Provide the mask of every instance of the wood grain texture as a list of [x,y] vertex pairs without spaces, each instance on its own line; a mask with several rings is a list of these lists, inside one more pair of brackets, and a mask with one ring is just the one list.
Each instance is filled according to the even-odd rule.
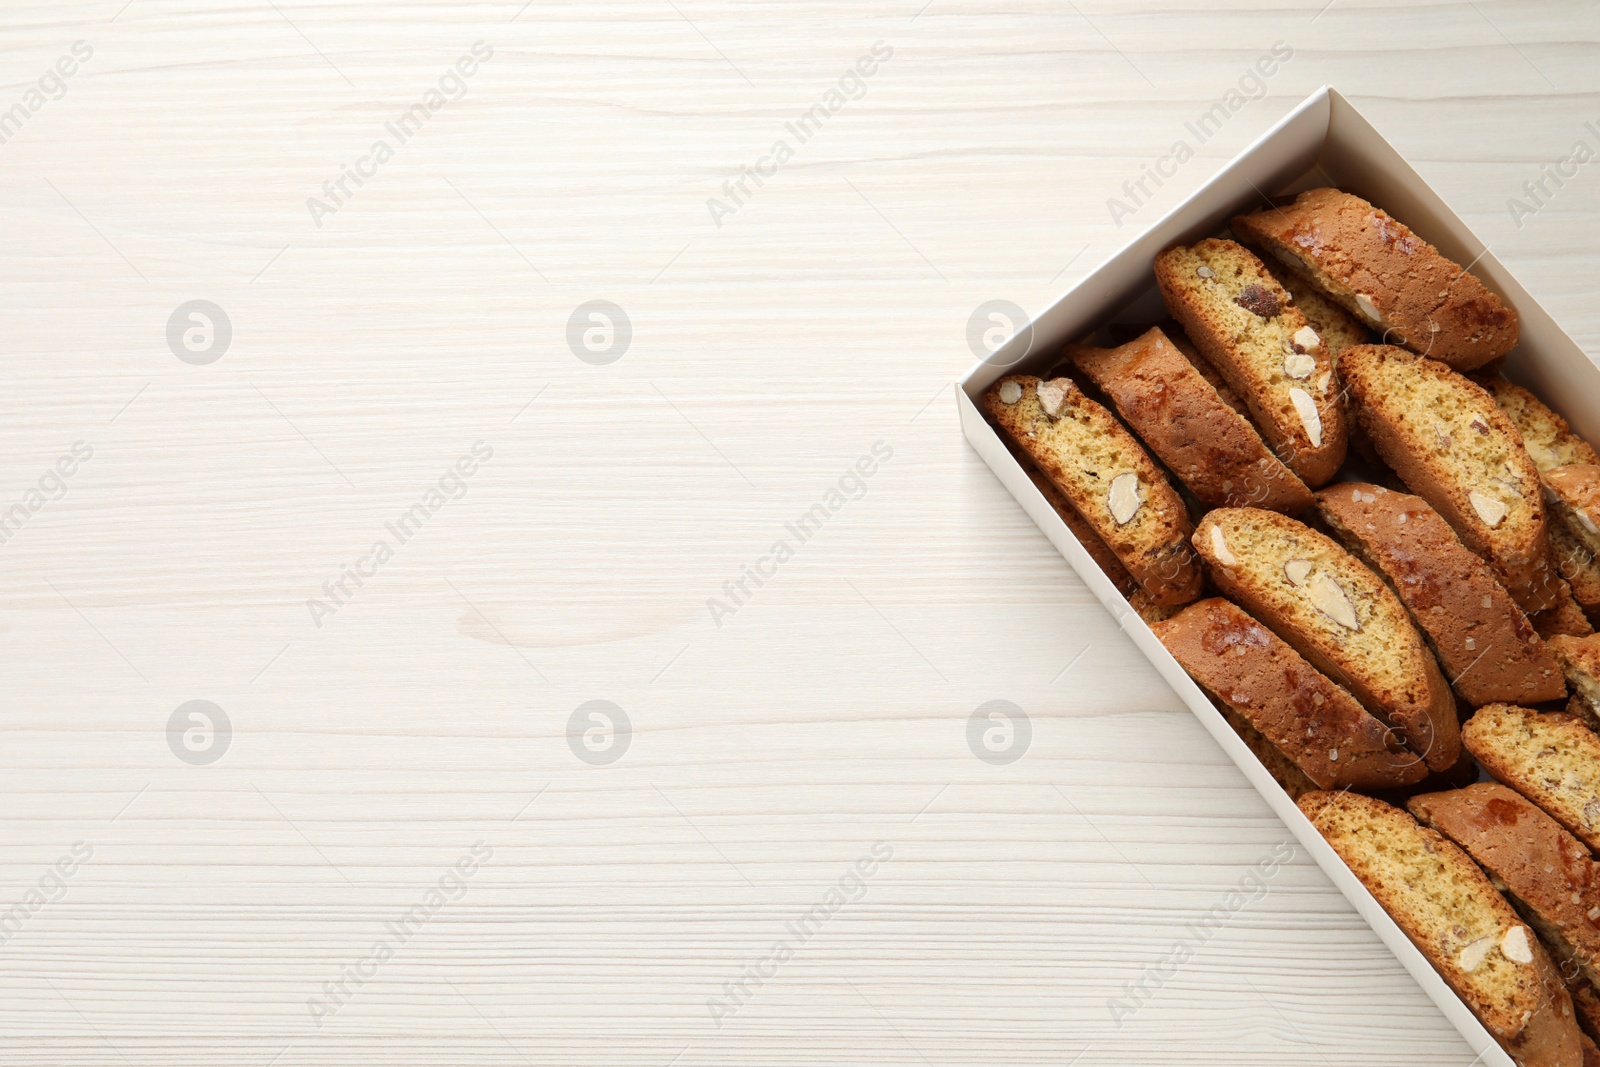
[[[1163,961],[1288,835],[961,440],[948,390],[970,363],[967,317],[992,298],[1036,312],[1323,82],[1350,95],[1581,342],[1599,344],[1596,162],[1518,228],[1505,203],[1600,120],[1593,4],[1310,2],[1228,7],[1018,0],[329,3],[12,0],[0,18],[1,112],[81,39],[94,55],[0,147],[6,418],[0,422],[0,512],[23,500],[76,440],[94,453],[0,548],[7,696],[1,752],[0,914],[45,879],[50,899],[0,943],[0,1056],[25,1064],[1112,1064],[1469,1064],[1469,1050],[1308,859],[1295,855],[1175,970]],[[1295,56],[1120,228],[1106,205],[1278,40]],[[319,227],[306,206],[480,40],[494,56]],[[706,606],[881,440],[894,455],[720,627]],[[480,440],[494,456],[319,627],[307,606]],[[880,40],[894,54],[719,227],[706,206]],[[330,1015],[309,1010],[478,841],[493,854]],[[722,1019],[707,1008],[843,878],[852,897]],[[224,308],[234,335],[221,360],[191,366],[168,349],[168,316],[197,297]],[[620,704],[634,728],[621,760],[591,767],[568,746],[568,716],[593,698]],[[595,298],[624,307],[633,339],[620,360],[596,367],[568,350],[568,316]],[[168,716],[196,698],[225,708],[233,734],[220,760],[191,767],[168,748]],[[1021,760],[993,766],[968,750],[968,716],[997,698],[1025,709],[1033,736]],[[847,873],[878,842],[893,852],[856,891]],[[93,855],[58,887],[48,872],[80,840]],[[1108,1003],[1142,978],[1148,1002],[1118,1021]]]

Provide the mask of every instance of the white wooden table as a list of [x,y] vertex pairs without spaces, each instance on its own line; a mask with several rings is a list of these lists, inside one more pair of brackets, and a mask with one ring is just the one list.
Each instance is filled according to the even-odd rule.
[[[1581,138],[1600,146],[1595,4],[1313,2],[1224,8],[1039,0],[477,2],[9,1],[0,15],[5,419],[0,424],[6,811],[0,833],[0,1061],[33,1064],[1462,1064],[1472,1054],[1317,870],[1297,854],[1175,967],[1173,945],[1288,836],[960,439],[949,384],[972,363],[967,318],[993,298],[1036,312],[1323,82],[1350,95],[1580,341],[1600,348],[1598,162],[1517,226],[1506,201]],[[1293,56],[1119,227],[1107,207],[1278,42]],[[992,699],[1024,709],[1032,738],[1014,763],[983,762],[968,746],[969,716]],[[624,309],[631,338],[583,319],[569,347],[568,317],[595,299]],[[623,708],[631,734],[584,733],[592,700]],[[759,563],[769,574],[733,603],[723,589]],[[881,441],[874,474],[827,495]],[[822,503],[805,544],[785,529]]]

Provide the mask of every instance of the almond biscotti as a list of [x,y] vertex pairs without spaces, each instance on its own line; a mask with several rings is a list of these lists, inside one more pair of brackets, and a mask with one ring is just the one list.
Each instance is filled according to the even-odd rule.
[[1125,597],[1133,595],[1138,587],[1132,576],[1094,528],[1078,513],[1061,493],[1026,457],[1022,456],[1018,459],[1025,472],[1104,574]]
[[1330,187],[1303,191],[1292,204],[1233,219],[1232,228],[1243,237],[1266,248],[1288,268],[1306,277],[1342,306],[1395,343],[1461,370],[1475,369],[1510,351],[1518,341],[1518,315],[1476,278],[1398,221],[1359,197]]
[[1455,763],[1460,752],[1458,724],[1452,692],[1399,599],[1380,578],[1330,538],[1290,518],[1261,509],[1219,509],[1208,513],[1198,525],[1193,541],[1216,586],[1399,733],[1406,746],[1423,757],[1429,769],[1442,771]]
[[1343,349],[1354,345],[1370,343],[1371,333],[1363,323],[1310,282],[1277,262],[1275,258],[1263,258],[1261,262],[1290,295],[1295,306],[1302,312],[1308,323],[1319,335],[1335,360]]
[[[1525,448],[1540,472],[1571,465],[1600,465],[1600,454],[1574,431],[1562,417],[1527,390],[1496,376],[1478,379],[1517,426]],[[1565,522],[1553,519],[1549,525],[1553,564],[1559,575],[1569,583],[1572,595],[1586,613],[1600,613],[1600,558],[1582,543]]]
[[1089,524],[1156,604],[1181,604],[1198,598],[1203,575],[1187,542],[1192,526],[1180,496],[1143,448],[1103,407],[1091,400],[1066,377],[1044,382],[1035,377],[1012,375],[999,380],[984,396],[985,409],[997,425],[1029,458]]
[[1557,574],[1569,584],[1570,592],[1583,611],[1592,615],[1600,614],[1600,556],[1586,546],[1558,515],[1549,522],[1549,534],[1551,546],[1551,564]]
[[1600,464],[1600,455],[1585,441],[1574,432],[1563,418],[1526,389],[1496,376],[1476,378],[1517,426],[1525,448],[1540,471],[1573,464]]
[[1562,635],[1549,639],[1549,647],[1557,658],[1572,691],[1567,711],[1581,720],[1593,731],[1600,731],[1600,635],[1577,637]]
[[1478,710],[1462,729],[1463,742],[1489,773],[1542,808],[1591,848],[1600,848],[1600,739],[1577,718],[1560,712],[1543,713],[1507,704],[1492,704]]
[[1537,471],[1523,447],[1515,425],[1483,388],[1440,363],[1388,345],[1353,346],[1340,355],[1340,374],[1360,422],[1384,461],[1452,526],[1466,546],[1492,562],[1498,577],[1526,611],[1538,611],[1555,606],[1559,592],[1551,579],[1545,508]]
[[1554,580],[1558,590],[1558,604],[1553,608],[1529,614],[1528,618],[1542,639],[1548,642],[1553,636],[1564,635],[1579,637],[1587,636],[1595,632],[1587,615],[1571,593],[1570,588],[1565,581],[1558,577]]
[[1570,532],[1592,553],[1600,554],[1600,465],[1575,464],[1548,469],[1542,475],[1546,495]]
[[1417,819],[1453,840],[1481,866],[1497,889],[1508,895],[1545,942],[1564,975],[1576,971],[1591,982],[1600,981],[1600,867],[1584,845],[1545,812],[1508,787],[1494,782],[1479,782],[1460,789],[1415,796],[1406,805]]
[[1318,492],[1318,513],[1337,538],[1360,559],[1386,578],[1432,646],[1456,694],[1472,708],[1493,702],[1536,703],[1564,698],[1567,690],[1556,658],[1482,559],[1463,546],[1450,527],[1422,498],[1363,483],[1337,483]]
[[1151,626],[1157,637],[1203,689],[1249,725],[1296,766],[1315,788],[1387,789],[1412,784],[1426,776],[1425,764],[1403,747],[1396,736],[1347,693],[1317,671],[1280,638],[1229,601],[1211,597],[1188,606],[1171,618]]
[[1358,793],[1308,793],[1296,802],[1325,839],[1507,1052],[1524,1067],[1572,1067],[1581,1061],[1580,1038],[1570,999],[1544,948],[1475,863],[1461,849],[1402,810]]
[[1071,344],[1064,351],[1084,375],[1109,398],[1120,418],[1204,506],[1256,506],[1290,513],[1303,510],[1312,504],[1311,490],[1268,450],[1255,428],[1229,406],[1159,328],[1153,328],[1137,338],[1111,350]]
[[1167,307],[1205,357],[1244,398],[1259,429],[1280,459],[1310,487],[1320,486],[1332,477],[1344,459],[1347,445],[1343,412],[1333,372],[1333,357],[1288,295],[1254,255],[1235,242],[1208,238],[1193,246],[1169,248],[1156,258],[1155,277]]
[[1248,421],[1252,417],[1248,405],[1240,394],[1229,384],[1183,332],[1176,320],[1168,319],[1159,325],[1169,340],[1191,363],[1200,374],[1218,393],[1222,400]]

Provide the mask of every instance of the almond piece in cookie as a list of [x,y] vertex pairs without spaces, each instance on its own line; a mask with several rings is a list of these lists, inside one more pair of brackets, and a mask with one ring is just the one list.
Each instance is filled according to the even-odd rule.
[[1293,519],[1261,509],[1218,509],[1203,517],[1193,539],[1216,586],[1399,733],[1403,742],[1435,771],[1451,767],[1459,756],[1459,732],[1454,701],[1448,686],[1401,601],[1382,579],[1330,538]]
[[1280,285],[1253,254],[1235,242],[1208,238],[1193,246],[1169,248],[1157,257],[1155,273],[1165,304],[1208,362],[1243,396],[1260,431],[1281,460],[1310,487],[1329,481],[1344,459],[1347,444],[1343,412],[1333,374],[1333,356]]
[[1600,740],[1579,718],[1560,712],[1541,713],[1527,708],[1504,704],[1492,704],[1478,710],[1462,729],[1462,741],[1488,772],[1546,811],[1593,850],[1600,847]]
[[1460,789],[1413,796],[1406,808],[1425,825],[1438,830],[1465,850],[1483,869],[1497,889],[1508,896],[1544,941],[1564,975],[1575,971],[1591,982],[1600,981],[1600,868],[1585,846],[1545,812],[1505,785],[1483,781]]
[[1031,480],[1103,572],[1124,596],[1132,595],[1138,587],[1131,575],[1094,528],[1078,513],[1061,493],[1032,463],[1025,455],[1019,455],[1018,460]]
[[1555,607],[1560,597],[1550,566],[1545,507],[1538,474],[1513,423],[1482,387],[1438,362],[1389,346],[1355,346],[1340,354],[1340,373],[1359,420],[1383,460],[1448,522],[1467,547],[1490,561],[1501,581],[1527,612]]
[[1388,214],[1356,196],[1330,187],[1303,191],[1292,204],[1233,219],[1232,229],[1246,239],[1265,248],[1289,269],[1305,277],[1351,313],[1395,343],[1461,370],[1473,370],[1510,351],[1518,343],[1519,316],[1476,278]]
[[1393,919],[1514,1060],[1525,1067],[1575,1067],[1581,1059],[1580,1036],[1569,997],[1550,958],[1522,920],[1468,855],[1437,831],[1419,824],[1410,814],[1374,798],[1352,793],[1314,792],[1298,799],[1300,809]]
[[1363,483],[1335,483],[1318,493],[1318,512],[1338,540],[1390,583],[1428,640],[1458,696],[1472,707],[1494,702],[1537,703],[1565,698],[1566,688],[1556,659],[1483,559],[1464,547],[1448,524],[1422,498]]
[[1247,724],[1296,766],[1315,788],[1385,789],[1416,783],[1426,775],[1426,767],[1416,755],[1404,750],[1396,736],[1346,692],[1316,670],[1282,640],[1235,605],[1220,597],[1193,603],[1168,620],[1153,625],[1151,629],[1195,681],[1230,714]]
[[1158,327],[1112,350],[1069,344],[1064,353],[1109,398],[1122,420],[1205,506],[1254,506],[1294,513],[1311,506],[1312,496],[1306,486],[1268,450],[1254,426],[1234,411]]
[[1133,436],[1104,408],[1090,399],[1066,377],[1045,381],[1032,376],[1008,376],[995,383],[984,396],[984,407],[995,424],[1023,452],[1097,534],[1156,605],[1183,604],[1199,597],[1202,574],[1187,541],[1192,528],[1183,502],[1162,471]]

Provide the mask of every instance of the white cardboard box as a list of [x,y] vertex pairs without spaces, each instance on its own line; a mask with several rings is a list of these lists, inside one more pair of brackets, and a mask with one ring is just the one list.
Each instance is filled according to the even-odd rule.
[[1262,194],[1277,195],[1330,184],[1359,195],[1385,209],[1472,272],[1518,312],[1521,322],[1520,343],[1507,360],[1505,373],[1558,409],[1585,438],[1600,440],[1600,371],[1409,165],[1337,91],[1324,86],[1252,144],[1182,204],[1084,278],[1023,330],[972,369],[958,385],[957,402],[964,433],[984,460],[1313,857],[1487,1064],[1514,1067],[1510,1058],[1302,814],[1094,562],[1030,480],[976,405],[983,392],[1006,373],[1047,370],[1061,344],[1082,338],[1107,322],[1153,320],[1162,316],[1152,268],[1157,253],[1172,244],[1192,242],[1222,229],[1233,215],[1262,206]]

